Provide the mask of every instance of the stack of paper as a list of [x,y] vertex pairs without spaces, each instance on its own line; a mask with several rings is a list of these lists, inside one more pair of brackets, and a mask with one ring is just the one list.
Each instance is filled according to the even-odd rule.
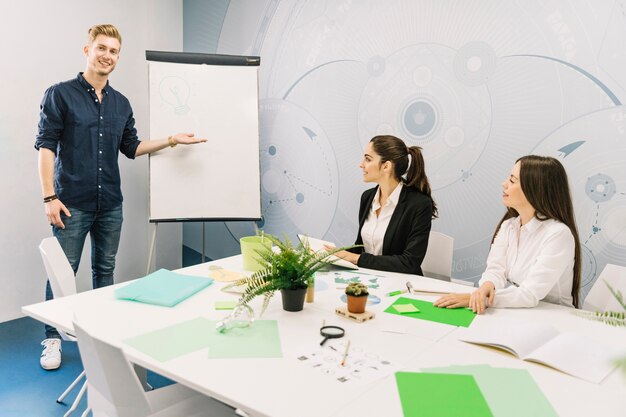
[[164,306],[171,307],[188,298],[211,284],[214,279],[202,277],[182,275],[165,269],[161,269],[145,277],[133,281],[129,284],[115,290],[115,298],[133,301]]
[[403,411],[405,417],[438,416],[488,416],[525,417],[529,416],[556,417],[556,412],[528,372],[520,369],[496,368],[486,365],[474,365],[470,366],[457,366],[423,369],[424,373],[397,372],[396,379]]

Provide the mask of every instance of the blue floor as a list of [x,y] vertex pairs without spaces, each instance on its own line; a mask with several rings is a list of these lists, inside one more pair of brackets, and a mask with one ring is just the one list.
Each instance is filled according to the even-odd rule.
[[[70,403],[66,405],[56,403],[57,398],[82,371],[82,367],[76,343],[63,341],[62,365],[59,369],[52,371],[44,371],[39,364],[39,359],[42,349],[40,342],[44,337],[43,324],[28,317],[0,323],[0,417],[60,417],[64,415],[80,388],[80,383],[66,399]],[[167,379],[149,372],[147,381],[155,388],[161,387],[170,383]],[[87,405],[84,399],[72,416],[80,416]]]

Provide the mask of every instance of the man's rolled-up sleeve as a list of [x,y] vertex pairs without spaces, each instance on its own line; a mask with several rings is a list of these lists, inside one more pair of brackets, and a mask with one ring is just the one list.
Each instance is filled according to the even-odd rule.
[[41,148],[46,148],[51,150],[56,154],[58,145],[63,133],[63,122],[64,104],[62,98],[54,86],[45,91],[40,107],[40,118],[38,126],[38,132],[34,147],[38,150]]

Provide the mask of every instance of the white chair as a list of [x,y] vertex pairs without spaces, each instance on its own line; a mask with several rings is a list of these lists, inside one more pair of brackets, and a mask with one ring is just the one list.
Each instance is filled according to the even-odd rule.
[[617,265],[607,264],[596,280],[584,301],[583,306],[583,310],[604,312],[605,311],[623,311],[623,307],[618,302],[608,289],[606,282],[616,291],[621,291],[626,297],[626,267]]
[[235,410],[222,403],[179,384],[174,384],[155,390],[145,392],[132,366],[126,358],[121,348],[109,344],[95,337],[80,324],[74,321],[74,328],[78,341],[80,354],[87,374],[88,387],[88,401],[94,417],[183,417],[188,416],[199,417],[203,416],[218,417],[235,416]]
[[421,265],[424,276],[441,280],[450,281],[452,270],[453,250],[454,238],[439,232],[435,232],[431,231],[429,236],[428,247],[423,261]]
[[[42,240],[39,246],[39,249],[52,290],[55,298],[65,297],[76,293],[75,275],[71,266],[56,237],[50,237]],[[77,407],[85,392],[87,386],[85,381],[81,387],[78,394],[68,410],[63,417],[68,417]],[[67,388],[56,401],[61,404],[65,398],[74,388],[86,374],[83,370],[79,375]],[[77,341],[74,336],[61,331],[58,332],[64,340]]]

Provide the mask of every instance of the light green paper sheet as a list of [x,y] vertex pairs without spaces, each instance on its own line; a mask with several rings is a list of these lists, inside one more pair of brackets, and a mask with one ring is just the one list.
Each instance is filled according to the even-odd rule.
[[461,416],[484,417],[492,417],[493,415],[480,389],[473,376],[469,375],[444,374],[440,373],[424,373],[396,372],[396,380],[404,417],[457,417]]
[[397,312],[404,314],[409,313],[415,313],[421,311],[412,304],[407,304],[409,303],[405,304],[394,304],[393,306]]
[[142,278],[135,280],[124,286],[115,290],[114,294],[116,298],[126,300],[171,307],[188,298],[211,284],[213,279],[205,277],[191,276],[179,274],[165,269],[161,269]]
[[[235,328],[223,333],[215,331],[209,333],[209,349],[208,354],[209,358],[279,358],[283,356],[282,351],[277,323],[275,320],[256,320],[252,326],[244,328]],[[215,329],[216,321],[211,321],[211,327]]]
[[454,366],[443,368],[429,368],[421,370],[431,373],[447,373],[473,375],[495,417],[526,417],[530,416],[553,417],[558,417],[557,413],[529,373],[522,369],[497,368],[486,365],[473,365],[469,366]]
[[[442,323],[456,326],[469,327],[476,315],[470,310],[464,308],[454,309],[449,309],[436,307],[430,302],[402,297],[400,297],[384,311],[388,313],[414,318]],[[400,313],[395,307],[402,304],[411,304],[416,307],[419,311],[414,313]]]
[[237,305],[238,301],[236,300],[223,300],[219,301],[215,301],[215,309],[218,310],[233,310]]
[[250,328],[237,328],[221,335],[216,329],[216,322],[201,317],[188,321],[130,338],[124,341],[128,345],[162,362],[202,349],[208,349],[208,358],[268,358],[283,357],[278,329],[276,321],[268,320],[255,321]]
[[210,339],[210,332],[216,332],[215,325],[211,328],[211,321],[204,318],[197,318],[192,320],[180,323],[154,331],[130,338],[124,341],[128,345],[162,362],[208,347]]

